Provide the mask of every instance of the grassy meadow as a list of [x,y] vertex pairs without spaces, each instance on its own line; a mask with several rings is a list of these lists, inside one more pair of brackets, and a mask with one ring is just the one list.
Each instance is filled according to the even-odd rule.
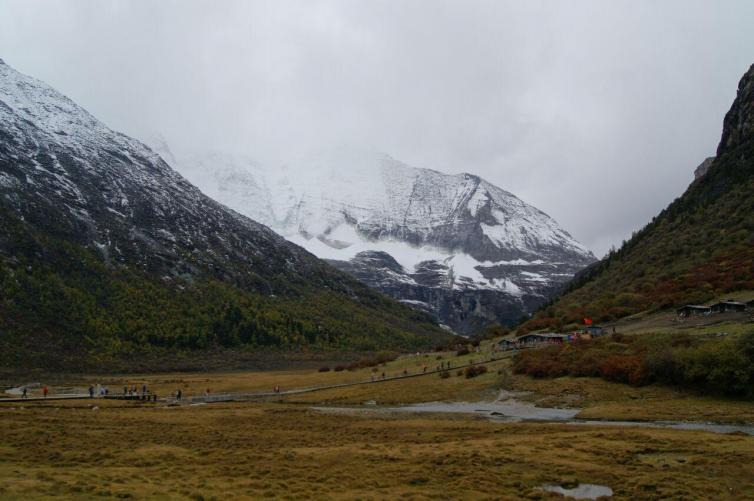
[[379,406],[431,401],[493,401],[501,389],[524,392],[520,397],[542,406],[581,407],[580,417],[595,419],[754,422],[754,401],[710,397],[660,385],[636,387],[595,378],[536,379],[512,372],[512,355],[497,353],[498,360],[486,363],[487,373],[468,379],[462,368],[491,356],[492,341],[483,341],[480,352],[457,356],[455,352],[407,355],[374,367],[322,372],[316,369],[211,373],[186,373],[73,377],[56,381],[52,389],[84,389],[90,383],[106,384],[118,392],[123,385],[145,384],[165,397],[180,387],[186,397],[210,389],[212,393],[270,390],[278,384],[282,390],[360,381],[422,372],[425,364],[431,372],[440,362],[453,364],[446,378],[436,374],[284,396],[257,402],[197,405],[96,400],[0,403],[0,499],[69,498],[248,499],[555,499],[559,496],[538,489],[543,484],[593,483],[612,487],[615,499],[742,499],[754,497],[754,436],[664,429],[533,423],[494,423],[477,416],[375,412],[320,412],[311,408],[316,405]]
[[22,499],[64,496],[92,499],[101,498],[226,499],[232,498],[335,499],[534,499],[558,497],[536,489],[544,483],[594,483],[611,486],[617,499],[740,499],[754,496],[754,437],[654,429],[628,429],[540,424],[500,424],[462,416],[329,415],[313,411],[305,406],[285,404],[220,404],[195,407],[135,407],[113,402],[93,408],[85,404],[54,405],[50,403],[0,411],[0,420],[6,432],[0,444],[0,498]]

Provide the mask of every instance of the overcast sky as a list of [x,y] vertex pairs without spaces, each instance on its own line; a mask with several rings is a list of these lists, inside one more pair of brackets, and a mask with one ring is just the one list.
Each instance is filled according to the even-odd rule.
[[754,1],[520,1],[360,0],[340,1],[104,1],[1,0],[0,5],[0,56],[9,64],[56,87],[112,127],[143,139],[160,133],[178,153],[198,148],[247,153],[265,162],[276,162],[298,152],[347,145],[383,151],[414,166],[478,174],[548,213],[599,256],[638,229],[686,188],[698,163],[715,152],[724,115],[733,100],[739,78],[754,60]]

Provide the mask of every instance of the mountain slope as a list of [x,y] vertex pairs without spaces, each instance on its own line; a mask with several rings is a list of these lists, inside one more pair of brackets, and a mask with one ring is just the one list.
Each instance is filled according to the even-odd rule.
[[156,349],[255,346],[373,349],[424,346],[446,335],[427,318],[374,292],[266,228],[210,199],[169,167],[162,158],[140,142],[107,128],[79,106],[43,83],[18,73],[0,60],[0,329],[0,363],[52,363],[64,366],[86,363],[85,354],[113,356]]
[[[578,270],[594,261],[593,255],[561,228],[552,218],[507,192],[471,174],[448,175],[436,171],[411,167],[384,154],[344,149],[301,159],[274,170],[245,158],[219,154],[199,155],[176,162],[183,173],[208,193],[238,211],[262,221],[287,238],[379,290],[436,315],[443,322],[461,332],[471,332],[488,322],[513,323],[542,303]],[[396,261],[396,267],[376,266],[372,254]]]
[[645,310],[702,302],[729,291],[754,288],[754,64],[740,81],[737,96],[724,120],[722,137],[714,161],[706,161],[707,171],[695,179],[684,194],[677,199],[619,249],[578,276],[569,287],[569,291],[551,305],[538,312],[533,319],[522,326],[521,331],[543,328],[557,328],[570,323],[580,322],[585,315],[602,322]]

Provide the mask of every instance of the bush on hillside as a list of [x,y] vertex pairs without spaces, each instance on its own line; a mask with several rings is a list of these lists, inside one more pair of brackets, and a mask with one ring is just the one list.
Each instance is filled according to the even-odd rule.
[[578,377],[599,377],[606,380],[638,386],[654,383],[658,383],[696,389],[710,393],[734,396],[754,397],[754,330],[737,337],[733,336],[719,337],[691,336],[687,334],[627,336],[619,342],[613,337],[548,347],[519,353],[514,360],[513,371],[518,374],[524,374],[537,378],[550,378],[568,375]]
[[483,374],[487,373],[488,370],[486,366],[481,365],[479,366],[471,366],[466,368],[464,372],[466,378],[468,379],[476,377]]

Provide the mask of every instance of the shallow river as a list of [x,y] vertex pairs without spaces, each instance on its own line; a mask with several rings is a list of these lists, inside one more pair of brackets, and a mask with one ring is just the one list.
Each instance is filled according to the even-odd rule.
[[552,408],[538,407],[531,403],[517,400],[513,393],[502,392],[498,400],[491,402],[433,402],[392,407],[373,406],[351,407],[314,407],[315,410],[330,413],[390,412],[425,413],[450,413],[471,414],[485,416],[494,421],[509,422],[554,422],[575,425],[587,425],[637,427],[668,428],[686,430],[700,430],[718,433],[742,432],[754,436],[754,425],[748,424],[742,425],[676,421],[625,421],[580,419],[576,417],[581,410],[577,408]]

